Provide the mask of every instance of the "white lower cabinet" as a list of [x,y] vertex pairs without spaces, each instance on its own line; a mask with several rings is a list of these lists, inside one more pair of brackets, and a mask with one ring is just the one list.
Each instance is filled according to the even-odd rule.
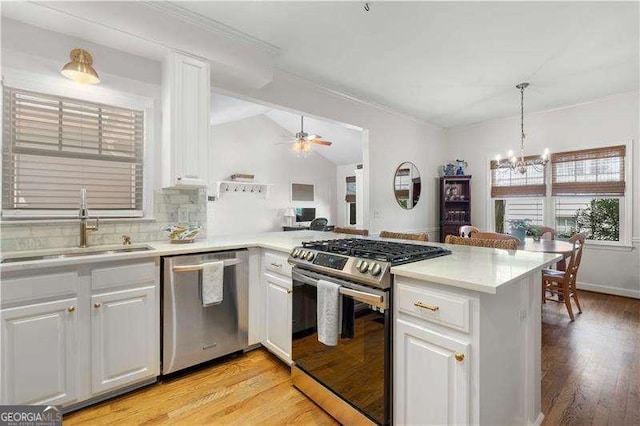
[[91,296],[91,330],[92,350],[91,359],[92,369],[91,392],[96,394],[111,390],[158,374],[156,353],[159,348],[154,337],[157,333],[156,314],[157,307],[155,286],[144,287]]
[[444,335],[403,319],[397,319],[395,331],[395,359],[394,416],[396,424],[416,425],[439,424],[467,424],[469,420],[470,344]]
[[159,276],[158,259],[135,261],[121,261],[2,273],[0,284],[2,298],[0,307],[1,337],[0,404],[41,404],[71,406],[138,383],[142,383],[158,375],[160,347],[159,290]]
[[72,403],[78,399],[79,373],[78,353],[79,351],[77,310],[78,304],[77,298],[65,298],[65,299],[0,310],[2,329],[2,404],[35,404],[60,405]]
[[291,279],[288,280],[267,274],[265,274],[266,294],[266,327],[265,346],[275,354],[286,362],[291,364],[292,330],[292,289]]

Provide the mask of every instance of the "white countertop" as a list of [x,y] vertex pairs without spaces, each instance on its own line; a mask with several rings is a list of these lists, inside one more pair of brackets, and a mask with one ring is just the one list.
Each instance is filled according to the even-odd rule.
[[[536,270],[557,262],[561,255],[516,251],[511,251],[442,244],[429,242],[425,244],[445,246],[452,251],[452,255],[392,267],[391,272],[396,275],[453,286],[476,291],[495,294],[500,286],[511,283]],[[303,230],[287,232],[271,232],[258,234],[212,237],[189,244],[174,244],[164,241],[139,244],[149,246],[153,250],[119,253],[107,253],[88,256],[73,256],[40,260],[0,264],[0,272],[5,273],[51,267],[130,259],[139,259],[201,252],[229,250],[253,247],[275,250],[287,253],[304,241],[352,237],[347,235],[316,231]],[[62,249],[2,253],[2,257],[36,256],[60,253]],[[123,248],[119,246],[94,246],[86,249],[72,248],[64,251],[97,251]]]
[[451,250],[453,254],[437,258],[392,267],[391,272],[397,276],[402,276],[435,283],[443,284],[480,292],[495,294],[499,287],[516,281],[533,271],[541,269],[559,261],[563,256],[556,254],[529,252],[520,250],[516,251],[455,245],[438,244]]
[[[285,252],[289,252],[304,241],[327,239],[343,238],[347,235],[316,231],[302,230],[304,231],[278,232],[270,232],[258,234],[236,235],[213,237],[186,244],[173,244],[167,241],[151,242],[131,245],[126,247],[150,246],[152,250],[139,251],[120,253],[111,253],[46,259],[33,261],[15,262],[0,264],[0,272],[4,273],[51,267],[120,260],[149,258],[192,253],[229,250],[253,247],[257,247]],[[1,258],[31,256],[54,255],[61,252],[83,252],[104,251],[124,248],[121,244],[107,246],[92,246],[84,249],[76,248],[3,252]]]

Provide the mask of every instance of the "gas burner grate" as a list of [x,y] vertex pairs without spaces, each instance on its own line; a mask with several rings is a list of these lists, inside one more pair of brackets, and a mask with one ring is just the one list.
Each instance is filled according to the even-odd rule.
[[320,251],[369,259],[379,261],[389,262],[393,265],[398,265],[432,258],[447,255],[451,253],[449,250],[436,246],[385,241],[355,238],[345,239],[327,240],[307,242],[303,243],[303,247]]

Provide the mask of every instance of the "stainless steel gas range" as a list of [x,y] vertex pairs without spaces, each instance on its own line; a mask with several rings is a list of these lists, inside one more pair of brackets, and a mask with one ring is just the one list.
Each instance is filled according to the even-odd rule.
[[[343,424],[367,422],[386,425],[391,423],[391,398],[392,390],[391,369],[392,298],[390,290],[392,285],[391,266],[428,259],[449,254],[448,250],[432,245],[352,238],[309,242],[293,249],[288,260],[293,266],[293,302],[292,377],[294,385]],[[318,341],[316,308],[317,304],[317,287],[320,279],[339,285],[340,303],[339,338],[336,346],[328,346]]]

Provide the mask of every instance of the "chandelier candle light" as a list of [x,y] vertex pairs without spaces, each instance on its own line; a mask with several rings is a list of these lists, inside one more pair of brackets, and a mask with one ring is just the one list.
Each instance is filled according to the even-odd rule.
[[545,148],[544,153],[538,158],[530,159],[525,159],[524,152],[524,144],[526,136],[524,132],[524,89],[528,87],[530,83],[524,82],[516,85],[516,88],[520,90],[521,105],[520,112],[521,135],[520,150],[520,157],[515,156],[511,149],[507,154],[507,158],[502,159],[500,155],[496,156],[495,161],[497,164],[498,168],[506,169],[507,168],[525,175],[527,171],[528,166],[533,166],[538,170],[540,170],[548,163],[550,154],[549,149]]

